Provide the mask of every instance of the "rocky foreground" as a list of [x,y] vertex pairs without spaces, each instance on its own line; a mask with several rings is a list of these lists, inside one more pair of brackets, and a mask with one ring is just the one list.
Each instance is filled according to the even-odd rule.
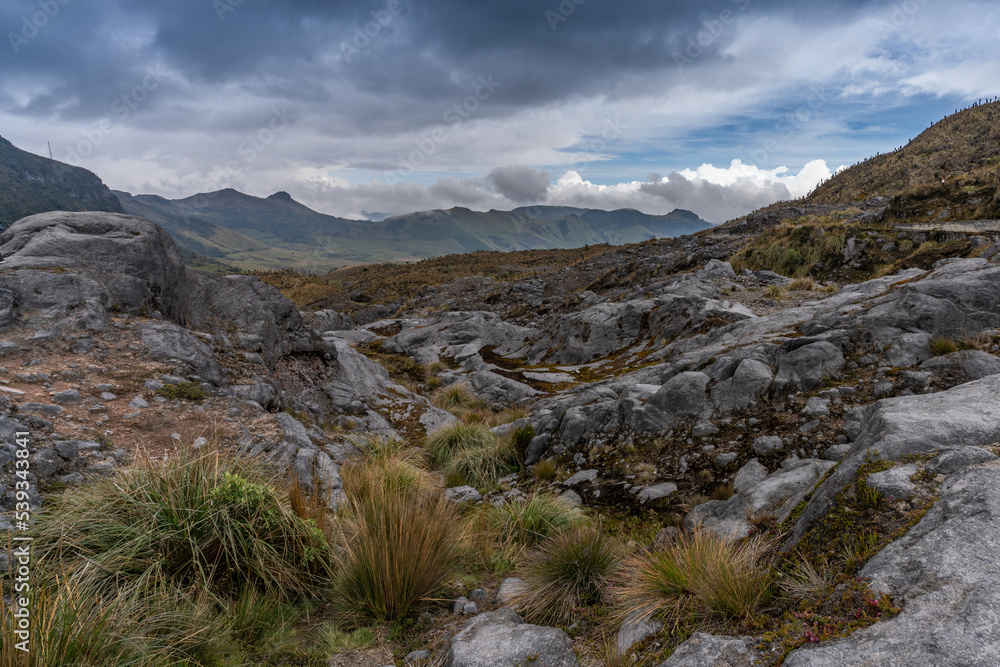
[[[342,500],[339,466],[354,454],[353,438],[377,432],[417,442],[457,418],[431,404],[420,385],[405,386],[369,357],[405,359],[436,370],[442,385],[462,384],[497,409],[518,408],[524,416],[497,429],[534,428],[524,464],[555,458],[569,474],[549,485],[574,503],[626,512],[646,507],[733,538],[749,535],[760,517],[771,516],[787,528],[785,547],[797,548],[838,511],[845,492],[861,484],[876,490],[902,515],[918,510],[921,517],[865,563],[859,574],[901,606],[901,613],[844,637],[793,650],[785,665],[995,665],[1000,659],[1000,522],[1000,356],[1000,244],[989,246],[975,258],[945,258],[929,271],[914,269],[855,284],[800,291],[785,277],[767,271],[737,274],[726,260],[735,242],[721,238],[684,239],[643,246],[642,266],[626,289],[572,284],[567,273],[550,279],[567,293],[552,300],[538,277],[506,285],[503,300],[489,299],[497,287],[480,281],[429,289],[405,310],[362,325],[335,311],[300,312],[275,289],[249,276],[214,277],[187,270],[168,234],[141,218],[105,213],[48,213],[21,219],[0,236],[0,250],[7,259],[0,277],[0,459],[0,510],[13,509],[13,433],[31,433],[34,508],[44,508],[45,493],[129,466],[133,456],[168,457],[176,444],[206,437],[289,470],[303,488],[317,488],[334,507]],[[447,661],[449,665],[516,664],[533,656],[537,665],[577,665],[572,643],[561,630],[531,625],[500,604],[455,631]],[[694,635],[662,665],[748,665],[766,657],[760,638]],[[728,484],[733,495],[695,505],[684,500]],[[524,474],[507,480],[512,490],[534,482]],[[627,644],[660,632],[651,626]]]

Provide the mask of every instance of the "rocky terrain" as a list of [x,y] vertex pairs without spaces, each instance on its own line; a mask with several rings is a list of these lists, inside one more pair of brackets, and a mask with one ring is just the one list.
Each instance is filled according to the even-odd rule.
[[[4,511],[14,509],[14,433],[30,432],[34,508],[44,509],[46,495],[129,467],[136,457],[164,458],[209,439],[247,455],[264,457],[336,507],[343,497],[339,466],[355,455],[356,438],[384,433],[416,444],[458,418],[429,401],[430,385],[462,385],[496,411],[515,410],[516,421],[494,428],[501,433],[531,425],[521,473],[504,478],[505,500],[475,500],[488,489],[470,490],[475,502],[516,502],[517,493],[543,487],[595,512],[745,538],[767,517],[778,523],[786,550],[822,548],[821,540],[847,544],[861,527],[845,526],[834,541],[829,532],[847,497],[866,485],[884,497],[872,525],[888,526],[856,569],[873,591],[891,596],[899,614],[847,634],[789,651],[784,665],[994,665],[1000,649],[995,620],[1000,599],[996,570],[1000,418],[1000,243],[983,236],[967,241],[977,257],[955,257],[852,284],[805,284],[769,271],[736,271],[728,260],[743,242],[738,235],[710,235],[625,247],[548,276],[507,282],[472,278],[424,290],[381,319],[326,310],[301,312],[277,290],[249,276],[210,277],[187,269],[167,234],[148,221],[115,213],[56,213],[22,218],[0,237],[0,250],[9,260],[0,273],[0,393]],[[560,629],[528,624],[500,605],[448,633],[446,665],[508,664],[537,655],[536,664],[577,665],[573,641]],[[694,634],[662,665],[773,664],[777,645],[766,637]],[[627,642],[641,660],[677,643],[653,625]],[[434,370],[421,382],[403,382],[393,370],[405,362]],[[527,471],[545,459],[559,462],[555,480],[539,481]],[[840,256],[845,267],[858,260],[846,244]],[[715,500],[695,500],[727,487]]]
[[[996,164],[976,151],[973,171],[924,198],[910,181],[905,192],[831,202],[827,194],[885,182],[881,159],[826,187],[817,199],[776,205],[691,236],[542,256],[483,254],[404,267],[372,267],[309,280],[285,293],[252,275],[208,275],[188,268],[167,231],[142,218],[110,212],[50,212],[22,218],[0,235],[0,305],[0,529],[15,535],[19,501],[41,516],[74,490],[132,479],[148,460],[163,464],[217,449],[267,466],[291,498],[309,498],[322,506],[295,510],[320,535],[325,521],[349,523],[371,489],[357,483],[358,461],[376,461],[389,482],[398,471],[430,481],[448,522],[462,516],[462,541],[477,566],[443,573],[414,614],[402,614],[351,651],[334,626],[332,649],[284,660],[261,657],[256,664],[396,665],[639,665],[677,666],[994,665],[1000,660],[1000,592],[995,555],[1000,547],[1000,238],[990,225],[942,225],[973,204],[952,207],[946,189],[989,195]],[[751,570],[765,584],[752,609],[731,614],[683,613],[683,598],[645,610],[622,572],[560,612],[537,605],[537,565],[556,562],[558,535],[604,539],[574,556],[577,562],[602,555],[628,572],[704,540],[735,560],[756,549]],[[482,522],[531,508],[540,500],[590,522],[540,542],[498,531],[490,540],[525,543],[515,553],[485,542]],[[492,440],[452,467],[432,465],[462,429]],[[933,134],[993,119],[989,104],[914,144],[941,149]],[[16,440],[28,432],[30,475],[20,471]],[[0,572],[10,577],[15,563],[10,550],[0,552]],[[501,442],[511,449],[492,462],[484,452]]]

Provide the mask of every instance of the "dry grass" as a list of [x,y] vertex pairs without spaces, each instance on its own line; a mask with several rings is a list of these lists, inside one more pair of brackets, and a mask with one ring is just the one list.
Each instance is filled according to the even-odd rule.
[[817,289],[815,282],[811,278],[805,277],[803,278],[797,278],[791,281],[791,282],[788,286],[789,291],[812,291]]
[[749,619],[767,605],[771,599],[774,574],[765,562],[775,545],[769,540],[758,535],[739,542],[729,541],[702,529],[683,534],[665,549],[639,554],[627,560],[616,591],[621,617],[647,618],[659,614],[675,626],[687,618],[732,621]]
[[941,356],[955,352],[958,350],[958,345],[950,338],[938,336],[932,339],[930,343],[930,352],[936,356]]
[[542,624],[568,624],[576,608],[598,604],[604,601],[608,582],[618,568],[619,557],[617,544],[604,534],[599,524],[582,524],[560,532],[542,544],[538,550],[530,555],[521,575],[525,583],[524,589],[513,601],[514,606],[523,612],[528,620]]
[[539,481],[549,481],[555,478],[558,470],[558,464],[556,460],[552,458],[537,462],[532,468],[532,475]]
[[406,616],[416,604],[439,589],[447,576],[452,573],[461,556],[461,526],[455,509],[440,489],[428,483],[419,470],[406,461],[391,459],[384,464],[345,466],[342,473],[348,498],[340,517],[333,602],[339,620],[351,627],[370,620],[389,621]]

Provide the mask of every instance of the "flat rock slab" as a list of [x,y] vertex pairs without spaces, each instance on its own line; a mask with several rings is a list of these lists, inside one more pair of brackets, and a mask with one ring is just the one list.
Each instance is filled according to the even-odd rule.
[[785,661],[786,667],[839,667],[847,665],[869,665],[881,667],[908,667],[927,665],[992,667],[1000,663],[1000,546],[1000,471],[995,463],[965,470],[948,479],[940,491],[940,499],[914,528],[873,557],[858,576],[871,578],[871,588],[893,595],[903,608],[898,616],[856,632],[847,638],[826,645],[793,651]]
[[758,643],[756,639],[749,637],[716,636],[703,633],[697,633],[677,647],[669,658],[657,667],[750,667],[755,664],[760,656],[753,650],[753,646]]
[[497,611],[480,614],[452,639],[451,647],[445,667],[577,667],[579,663],[572,649],[572,640],[562,631],[555,628],[528,624],[511,609],[505,608]]

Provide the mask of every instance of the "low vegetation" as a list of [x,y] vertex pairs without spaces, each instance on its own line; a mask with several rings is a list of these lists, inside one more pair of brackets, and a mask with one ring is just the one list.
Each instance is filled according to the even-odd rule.
[[613,540],[605,536],[598,523],[582,524],[563,530],[547,540],[528,559],[520,575],[525,584],[525,591],[516,597],[512,604],[524,613],[527,620],[535,623],[564,625],[570,623],[574,611],[581,607],[592,606],[603,602],[607,593],[609,581],[618,569],[619,561],[618,549]]

